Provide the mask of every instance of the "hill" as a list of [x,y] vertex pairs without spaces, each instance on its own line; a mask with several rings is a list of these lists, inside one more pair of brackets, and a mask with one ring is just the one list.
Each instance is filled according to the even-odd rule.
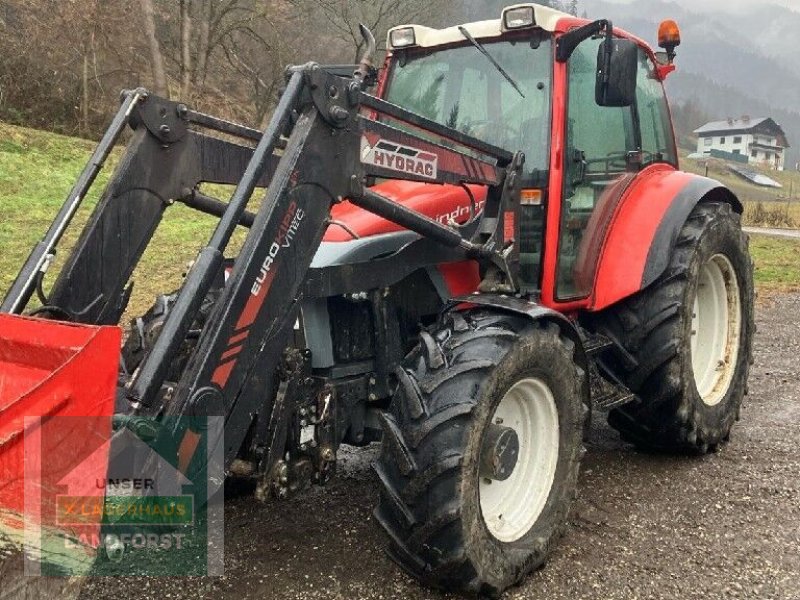
[[[795,165],[800,159],[800,63],[789,59],[800,53],[800,38],[795,34],[800,28],[800,13],[762,0],[732,9],[719,2],[697,2],[661,0],[638,0],[631,2],[600,0],[585,0],[581,4],[593,18],[610,17],[617,24],[654,44],[659,22],[667,18],[675,18],[682,28],[683,42],[678,51],[678,71],[669,78],[667,88],[673,103],[693,102],[711,120],[744,115],[772,117],[783,126],[793,147],[788,152],[787,165]],[[676,123],[677,128],[690,130],[702,123]]]
[[[4,207],[0,227],[0,294],[5,294],[33,246],[41,239],[95,147],[96,142],[0,123],[0,201]],[[177,204],[170,207],[161,226],[134,276],[135,284],[130,309],[131,314],[139,314],[145,311],[157,294],[169,292],[177,288],[188,263],[196,258],[197,253],[209,238],[217,220]],[[56,272],[90,214],[120,155],[116,151],[101,173],[64,239],[52,271]],[[225,191],[217,187],[217,197],[225,197]],[[48,277],[45,286],[46,290],[53,279]],[[236,240],[238,244],[243,237],[241,231]]]

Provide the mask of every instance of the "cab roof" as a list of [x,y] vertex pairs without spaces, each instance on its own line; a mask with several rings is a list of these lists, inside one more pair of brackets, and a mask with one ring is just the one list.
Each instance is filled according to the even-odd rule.
[[[389,30],[387,41],[387,48],[393,49],[391,42],[391,33],[396,30],[414,28],[416,47],[435,47],[448,44],[463,42],[464,38],[458,27],[463,27],[476,39],[497,37],[508,31],[504,28],[502,14],[496,19],[480,21],[439,29],[413,24],[400,25]],[[557,31],[559,21],[563,19],[574,19],[573,16],[561,11],[537,4],[525,3],[505,7],[503,12],[517,8],[530,7],[534,8],[535,22],[535,27],[551,32]]]

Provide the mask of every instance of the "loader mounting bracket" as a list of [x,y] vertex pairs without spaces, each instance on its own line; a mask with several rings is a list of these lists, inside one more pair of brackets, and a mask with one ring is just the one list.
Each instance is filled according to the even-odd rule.
[[154,95],[148,95],[136,108],[131,115],[130,124],[135,129],[142,123],[152,135],[164,144],[171,144],[181,140],[186,134],[188,127],[187,117],[188,113],[186,106]]
[[312,101],[322,117],[328,124],[336,128],[343,128],[352,124],[357,115],[355,108],[359,105],[360,100],[361,84],[356,80],[347,80],[330,73],[315,63],[297,68],[303,71],[307,80],[307,85]]

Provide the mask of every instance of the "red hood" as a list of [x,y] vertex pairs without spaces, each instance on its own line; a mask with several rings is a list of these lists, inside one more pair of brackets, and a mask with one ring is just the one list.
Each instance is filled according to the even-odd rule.
[[[470,199],[463,187],[397,180],[389,180],[377,185],[372,188],[375,192],[445,224],[452,218],[456,223],[465,223],[470,217]],[[331,218],[344,224],[360,237],[366,237],[403,230],[400,226],[345,201],[332,207]],[[341,242],[353,240],[353,236],[343,228],[334,224],[327,229],[323,242]],[[487,190],[485,186],[469,185],[479,209],[485,201]]]

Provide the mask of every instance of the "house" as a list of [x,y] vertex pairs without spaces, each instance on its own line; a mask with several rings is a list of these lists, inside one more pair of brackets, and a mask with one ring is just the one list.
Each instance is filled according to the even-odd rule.
[[698,135],[698,154],[709,156],[713,149],[731,154],[747,156],[750,164],[781,171],[785,168],[785,150],[790,147],[783,129],[772,118],[752,118],[744,116],[740,118],[707,123],[693,132]]

